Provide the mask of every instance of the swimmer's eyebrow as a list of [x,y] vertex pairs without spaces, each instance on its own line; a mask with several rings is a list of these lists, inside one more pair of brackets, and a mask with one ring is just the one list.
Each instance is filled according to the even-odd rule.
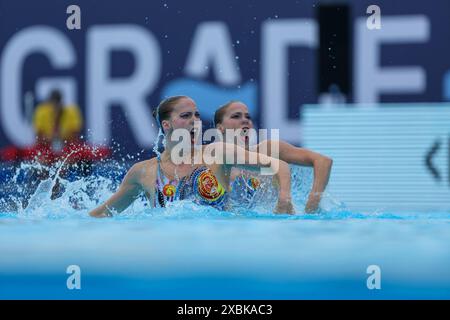
[[[240,116],[243,114],[241,111],[240,111],[233,113],[231,116],[231,117]],[[251,119],[251,116],[248,112],[244,114],[245,117]]]
[[194,114],[199,117],[200,117],[200,115],[199,111],[191,112],[193,111],[188,111],[180,113],[180,117],[189,117],[193,115]]

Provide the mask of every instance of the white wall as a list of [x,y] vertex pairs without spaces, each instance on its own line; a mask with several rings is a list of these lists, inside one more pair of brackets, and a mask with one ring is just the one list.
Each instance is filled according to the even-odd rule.
[[[335,160],[328,191],[351,208],[362,210],[373,210],[442,211],[450,211],[450,104],[386,104],[384,105],[339,105],[331,108],[317,105],[305,106],[302,123],[305,147],[312,149],[330,156]],[[426,158],[435,143],[441,144],[431,157],[431,163],[441,177],[436,179],[427,167]]]

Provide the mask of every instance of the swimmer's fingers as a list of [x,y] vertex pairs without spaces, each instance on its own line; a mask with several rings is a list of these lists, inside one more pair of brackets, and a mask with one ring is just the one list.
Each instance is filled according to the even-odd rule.
[[295,214],[295,210],[293,205],[291,201],[289,200],[279,200],[276,207],[274,211],[274,213],[285,214]]
[[305,213],[312,214],[317,213],[319,208],[320,198],[320,196],[318,195],[316,196],[310,196],[305,207]]

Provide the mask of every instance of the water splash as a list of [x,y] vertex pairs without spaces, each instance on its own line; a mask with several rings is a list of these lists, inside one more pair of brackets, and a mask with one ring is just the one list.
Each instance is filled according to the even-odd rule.
[[[69,154],[65,159],[50,167],[35,162],[29,163],[21,163],[10,176],[6,184],[0,190],[0,213],[13,212],[20,218],[35,219],[49,218],[53,219],[80,218],[89,218],[88,212],[107,200],[114,193],[131,164],[125,161],[101,161],[93,166],[86,175],[81,174],[80,165],[72,165],[73,173],[65,168]],[[261,186],[256,193],[250,196],[241,192],[227,211],[219,211],[213,208],[198,205],[188,201],[183,201],[171,203],[164,209],[152,208],[148,200],[143,195],[138,199],[126,210],[113,219],[144,219],[148,218],[169,219],[249,217],[256,218],[267,218],[274,217],[273,210],[276,204],[278,191],[271,177],[259,177]],[[287,219],[319,219],[332,213],[343,216],[349,211],[344,204],[328,193],[324,194],[321,204],[321,214],[315,215],[304,215],[304,209],[313,181],[313,169],[307,167],[291,166],[292,188],[293,201],[297,214],[296,216],[276,215]],[[158,142],[163,135],[160,129]],[[154,149],[155,153],[159,153],[156,144]]]
[[159,150],[159,145],[162,140],[163,147],[165,147],[166,143],[165,135],[164,134],[161,127],[160,127],[158,131],[158,136],[157,134],[156,142],[152,150],[159,158],[161,156],[161,152]]
[[40,182],[36,190],[29,200],[28,204],[25,209],[20,214],[27,216],[33,213],[38,208],[42,206],[44,202],[51,200],[52,192],[59,182],[60,176],[61,171],[63,167],[67,162],[71,155],[75,153],[75,151],[71,151],[64,159],[63,161],[57,163],[56,168],[56,173],[49,175],[54,177],[52,178],[48,178]]

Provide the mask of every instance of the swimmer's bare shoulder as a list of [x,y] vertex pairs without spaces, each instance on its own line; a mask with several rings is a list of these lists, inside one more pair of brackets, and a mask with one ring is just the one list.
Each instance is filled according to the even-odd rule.
[[126,174],[118,190],[104,203],[89,213],[90,216],[95,217],[106,217],[110,216],[115,212],[119,213],[126,209],[136,198],[138,198],[142,191],[146,192],[147,197],[152,197],[156,181],[157,162],[156,158],[152,158],[152,159],[139,162],[133,165]]
[[136,163],[130,170],[132,175],[137,183],[141,188],[141,189],[147,193],[151,193],[155,191],[154,190],[156,184],[157,170],[158,163],[156,156],[154,158]]

